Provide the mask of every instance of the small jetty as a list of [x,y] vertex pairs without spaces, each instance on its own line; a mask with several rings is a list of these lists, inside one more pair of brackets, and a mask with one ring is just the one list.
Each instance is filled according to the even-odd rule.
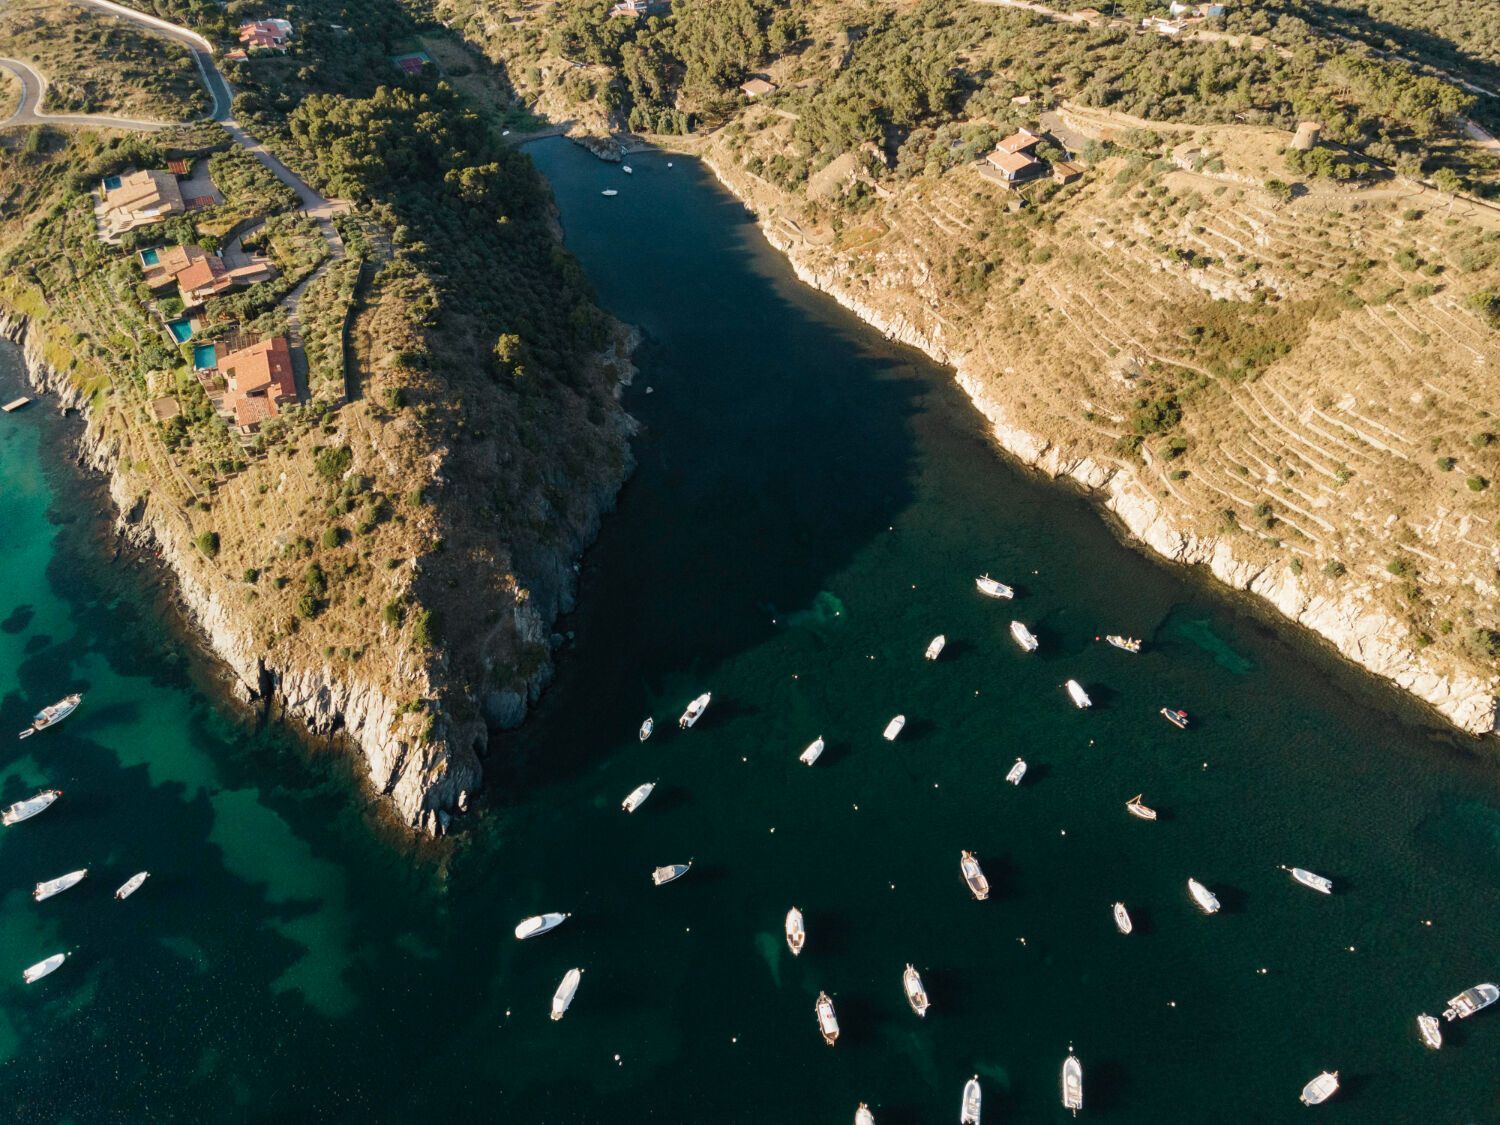
[[8,414],[17,411],[31,403],[32,399],[26,396],[22,396],[3,405],[0,410]]

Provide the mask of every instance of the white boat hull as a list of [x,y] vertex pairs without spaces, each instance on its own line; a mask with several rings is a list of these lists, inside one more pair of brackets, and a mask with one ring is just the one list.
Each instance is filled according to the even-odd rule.
[[912,965],[907,965],[903,977],[903,986],[909,1004],[917,1016],[924,1017],[930,1005],[919,974]]
[[33,965],[23,971],[23,978],[26,983],[34,983],[56,971],[63,963],[68,955],[64,953],[59,953],[50,956],[44,960]]
[[971,853],[965,852],[961,854],[961,874],[975,899],[979,901],[986,901],[989,895],[989,885],[976,858]]
[[115,892],[115,900],[124,900],[140,889],[149,876],[149,872],[143,871],[133,876]]
[[819,737],[804,750],[799,757],[800,761],[809,766],[813,765],[821,755],[825,746],[824,739]]
[[643,723],[639,731],[639,740],[643,742],[649,739],[654,731],[654,719],[648,718]]
[[992,579],[986,575],[975,579],[976,586],[981,593],[989,597],[1002,600],[1013,598],[1014,594],[1013,590],[1004,584]]
[[555,1021],[562,1019],[573,1001],[581,980],[582,968],[573,968],[568,971],[560,983],[553,997],[551,1008],[551,1019]]
[[820,993],[815,1005],[815,1011],[820,1032],[826,1043],[831,1046],[835,1044],[840,1034],[840,1030],[832,1000],[824,993]]
[[622,809],[628,813],[632,813],[642,805],[654,790],[656,782],[644,783],[633,790],[622,802]]
[[1070,679],[1065,684],[1066,689],[1072,701],[1077,708],[1084,709],[1091,707],[1092,703],[1091,699],[1078,681]]
[[944,635],[938,635],[932,639],[924,654],[926,660],[933,661],[937,660],[946,645],[946,639]]
[[711,693],[704,693],[692,701],[679,720],[679,728],[688,729],[695,725],[706,711],[711,701]]
[[1337,1072],[1324,1072],[1307,1083],[1303,1089],[1300,1099],[1303,1104],[1310,1106],[1320,1104],[1328,1100],[1339,1088]]
[[1063,1065],[1061,1077],[1062,1105],[1076,1114],[1083,1106],[1083,1076],[1081,1064],[1077,1058],[1070,1055]]
[[1189,892],[1195,903],[1205,914],[1215,914],[1220,910],[1221,904],[1215,895],[1204,885],[1194,879],[1188,879]]
[[887,741],[894,741],[901,732],[904,727],[906,720],[904,715],[897,715],[888,723],[883,732],[883,738]]
[[1027,770],[1027,763],[1022,759],[1018,758],[1006,775],[1005,780],[1014,786],[1019,786]]
[[548,913],[525,919],[515,927],[515,937],[519,940],[524,940],[547,933],[554,929],[570,916],[564,913]]
[[1022,651],[1028,653],[1036,651],[1039,646],[1039,641],[1024,624],[1018,621],[1012,621],[1010,627],[1011,635]]
[[25,800],[11,805],[0,814],[0,825],[9,826],[29,820],[51,806],[63,793],[59,790],[47,790]]
[[1331,880],[1300,868],[1291,868],[1290,873],[1294,880],[1302,885],[1326,895],[1331,895],[1333,891],[1333,884]]
[[87,876],[87,869],[80,869],[57,878],[37,883],[33,893],[34,900],[39,902],[55,896],[75,886]]
[[960,1125],[981,1125],[982,1093],[976,1075],[966,1083],[964,1090],[961,1109]]
[[793,907],[788,913],[785,920],[785,936],[788,947],[793,956],[799,956],[805,944],[806,936],[803,917],[799,909]]
[[1441,1049],[1443,1040],[1440,1023],[1436,1018],[1424,1013],[1417,1018],[1419,1035],[1426,1046],[1434,1050]]
[[687,864],[669,865],[656,868],[653,872],[652,878],[655,885],[663,885],[681,878],[690,869],[691,863]]
[[1129,935],[1133,930],[1133,922],[1123,902],[1116,902],[1113,908],[1113,915],[1118,931],[1123,935]]

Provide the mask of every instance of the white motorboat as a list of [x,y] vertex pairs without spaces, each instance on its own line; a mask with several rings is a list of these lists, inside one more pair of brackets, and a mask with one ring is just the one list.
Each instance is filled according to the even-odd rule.
[[1299,867],[1287,868],[1283,866],[1283,869],[1288,871],[1294,880],[1303,885],[1327,895],[1333,893],[1333,884],[1331,880]]
[[628,165],[622,165],[622,171],[627,174],[633,174],[633,169]]
[[819,758],[825,747],[825,740],[820,736],[806,747],[799,756],[799,760],[809,766],[813,765]]
[[1423,1013],[1416,1018],[1420,1037],[1426,1046],[1434,1050],[1440,1049],[1442,1045],[1442,1035],[1440,1023],[1436,1017]]
[[991,578],[986,574],[974,580],[980,592],[992,598],[1001,599],[1010,599],[1014,597],[1014,592],[1012,588]]
[[81,882],[87,876],[87,869],[80,869],[50,880],[39,882],[35,886],[33,894],[34,900],[40,902],[59,894]]
[[1154,821],[1158,818],[1158,812],[1142,803],[1142,794],[1138,794],[1126,803],[1127,811],[1132,815],[1143,820]]
[[688,706],[679,720],[679,728],[684,729],[691,728],[702,716],[711,702],[711,693],[705,692],[693,700]]
[[687,864],[677,864],[660,866],[654,869],[652,876],[653,883],[658,886],[677,880],[688,872],[691,866],[691,861]]
[[553,912],[526,918],[517,925],[514,930],[515,936],[518,940],[524,940],[547,933],[561,925],[570,915],[566,913],[559,913]]
[[1180,729],[1186,729],[1189,724],[1189,718],[1187,712],[1183,710],[1177,709],[1175,710],[1164,707],[1160,709],[1160,714],[1168,721]]
[[1116,634],[1108,634],[1105,639],[1111,645],[1117,648],[1130,653],[1137,653],[1141,651],[1142,643],[1140,639],[1131,638]]
[[1451,999],[1443,1014],[1446,1020],[1464,1019],[1489,1006],[1500,998],[1500,990],[1494,983],[1482,983],[1464,991]]
[[129,897],[141,887],[149,877],[149,871],[143,871],[134,875],[117,889],[114,896],[116,900],[123,900]]
[[826,993],[821,990],[815,1003],[815,1011],[820,1032],[825,1042],[831,1046],[835,1044],[839,1036],[840,1031],[833,1003]]
[[1129,935],[1133,930],[1133,924],[1124,902],[1116,902],[1113,906],[1113,915],[1117,928],[1122,935]]
[[918,972],[909,962],[905,968],[903,975],[903,987],[909,1003],[915,1013],[920,1017],[924,1017],[930,1005],[929,1000]]
[[1219,900],[1206,886],[1195,879],[1188,878],[1188,887],[1190,894],[1194,901],[1205,914],[1213,914],[1218,912],[1221,907]]
[[981,1090],[976,1074],[965,1085],[963,1093],[961,1110],[960,1125],[981,1125]]
[[639,739],[643,742],[649,739],[654,731],[654,717],[648,717],[642,724],[639,730]]
[[51,974],[62,965],[68,955],[64,953],[56,953],[22,971],[25,983],[33,983]]
[[906,722],[905,715],[896,715],[885,727],[883,733],[883,738],[888,741],[894,741],[903,729]]
[[1083,1105],[1083,1073],[1080,1061],[1071,1052],[1062,1066],[1061,1077],[1061,1096],[1063,1106],[1076,1115]]
[[1027,764],[1023,759],[1018,757],[1015,763],[1010,769],[1006,775],[1005,780],[1015,786],[1019,785],[1027,769]]
[[628,813],[632,813],[644,803],[656,786],[656,782],[643,783],[632,790],[622,802],[622,809]]
[[75,693],[41,709],[33,718],[31,725],[20,732],[18,738],[25,739],[38,732],[61,722],[73,713],[81,703],[82,695]]
[[619,194],[617,190],[613,189],[606,189],[601,192],[601,194],[606,197],[614,197]]
[[805,945],[806,935],[803,916],[799,909],[794,906],[787,912],[785,920],[785,935],[787,944],[793,956],[799,955]]
[[983,901],[987,899],[989,894],[989,885],[987,879],[983,873],[979,863],[972,852],[966,850],[961,852],[961,874],[976,900]]
[[32,818],[51,806],[55,801],[63,795],[61,790],[42,790],[32,797],[9,806],[0,816],[0,824],[10,826]]
[[926,649],[924,655],[928,661],[936,661],[946,645],[946,639],[945,635],[939,634],[932,639]]
[[1329,1072],[1325,1071],[1308,1082],[1302,1090],[1300,1097],[1302,1104],[1310,1106],[1320,1104],[1326,1101],[1339,1089],[1338,1072]]
[[1010,631],[1013,638],[1023,651],[1029,653],[1037,650],[1039,642],[1024,623],[1014,620],[1010,624]]
[[875,1125],[875,1119],[873,1114],[865,1103],[861,1102],[857,1108],[854,1121],[855,1125]]
[[582,968],[571,968],[563,977],[553,997],[551,1007],[551,1019],[555,1021],[562,1019],[573,1001],[581,980]]
[[1073,703],[1080,709],[1085,709],[1092,706],[1092,701],[1080,683],[1073,679],[1069,679],[1065,685],[1067,691]]

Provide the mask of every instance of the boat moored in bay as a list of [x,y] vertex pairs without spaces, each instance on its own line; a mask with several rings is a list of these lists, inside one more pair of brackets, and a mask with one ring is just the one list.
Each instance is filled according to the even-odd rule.
[[946,645],[946,639],[945,635],[939,634],[932,639],[926,649],[924,655],[928,661],[936,661]]
[[642,724],[639,730],[639,740],[643,742],[649,739],[654,731],[654,717],[647,717]]
[[962,1096],[960,1125],[981,1125],[981,1103],[982,1097],[980,1085],[975,1074],[965,1085]]
[[691,860],[689,863],[660,866],[654,869],[652,876],[653,883],[658,886],[677,880],[687,873],[691,866]]
[[1061,1077],[1061,1098],[1063,1106],[1076,1115],[1083,1105],[1083,1073],[1080,1061],[1071,1053],[1072,1049],[1070,1044],[1070,1053],[1062,1066]]
[[32,818],[51,806],[55,801],[63,795],[61,790],[43,790],[32,797],[15,803],[0,813],[0,824],[10,826]]
[[861,1102],[857,1108],[854,1121],[854,1125],[875,1125],[875,1119],[873,1114],[865,1103]]
[[1040,642],[1024,623],[1014,620],[1010,624],[1010,631],[1013,638],[1021,649],[1028,653],[1036,651]]
[[1221,907],[1219,900],[1206,886],[1195,879],[1189,877],[1187,885],[1191,896],[1200,909],[1206,914],[1213,914],[1218,912]]
[[650,795],[656,786],[656,782],[643,783],[632,790],[622,802],[622,809],[628,813],[632,813],[641,806]]
[[883,738],[887,741],[894,741],[901,732],[906,722],[905,716],[898,714],[890,720],[884,729],[883,734]]
[[1005,780],[1015,786],[1019,785],[1027,769],[1027,764],[1023,759],[1018,757],[1015,763],[1010,769],[1006,775]]
[[1160,710],[1160,714],[1169,722],[1180,729],[1186,729],[1189,724],[1189,718],[1187,712],[1179,709],[1175,710],[1164,707]]
[[983,901],[989,897],[989,885],[979,863],[972,852],[966,850],[961,852],[961,874],[976,900]]
[[87,869],[80,869],[50,880],[38,882],[34,888],[33,897],[35,901],[43,901],[73,887],[83,880],[87,874]]
[[1496,1002],[1500,997],[1500,990],[1494,983],[1481,983],[1460,993],[1451,999],[1443,1014],[1446,1020],[1465,1019]]
[[56,953],[24,970],[23,977],[25,983],[33,983],[51,974],[62,965],[68,955],[67,953]]
[[67,696],[55,703],[45,707],[34,716],[31,725],[21,731],[17,737],[25,739],[38,732],[60,723],[74,712],[82,701],[82,694],[76,693]]
[[785,920],[785,935],[787,944],[793,956],[799,955],[805,945],[806,937],[803,915],[797,907],[793,906],[787,913]]
[[691,728],[702,716],[711,702],[711,693],[706,692],[693,699],[679,719],[679,728],[684,729]]
[[833,1003],[825,992],[820,991],[815,1004],[815,1011],[820,1032],[826,1044],[833,1046],[839,1037],[840,1031]]
[[997,581],[986,574],[974,580],[980,592],[991,598],[1002,599],[1010,599],[1014,597],[1014,592],[1011,587]]
[[1420,1037],[1425,1045],[1431,1049],[1436,1050],[1440,1049],[1442,1045],[1442,1035],[1440,1023],[1436,1017],[1423,1013],[1416,1018]]
[[1131,638],[1117,634],[1109,634],[1104,638],[1108,643],[1118,649],[1131,653],[1137,653],[1141,651],[1142,643],[1140,639]]
[[1129,935],[1133,930],[1133,924],[1124,902],[1116,902],[1113,906],[1113,915],[1117,928],[1122,935]]
[[820,736],[809,744],[799,756],[799,760],[809,766],[813,765],[821,755],[825,747],[824,739]]
[[1300,1096],[1302,1104],[1310,1106],[1320,1104],[1326,1101],[1339,1089],[1338,1072],[1329,1072],[1325,1071],[1308,1082],[1304,1087]]
[[915,1013],[920,1017],[924,1017],[929,1006],[929,1001],[919,974],[912,964],[908,963],[903,973],[903,987],[909,1003]]
[[1126,803],[1127,811],[1132,815],[1143,820],[1154,821],[1158,819],[1158,812],[1142,803],[1142,794],[1138,794]]
[[581,980],[582,968],[573,968],[567,971],[554,994],[551,1005],[551,1019],[557,1021],[563,1018],[574,999]]
[[1299,883],[1326,895],[1333,894],[1333,884],[1331,880],[1299,867],[1286,868],[1283,864],[1283,870],[1287,870],[1294,880]]
[[1074,679],[1069,679],[1064,685],[1072,701],[1077,708],[1084,709],[1092,707],[1092,701],[1080,683]]
[[149,871],[143,871],[134,875],[118,888],[114,895],[115,899],[123,901],[137,891],[149,877]]
[[519,940],[525,940],[549,932],[563,923],[570,915],[565,913],[547,913],[526,918],[515,927],[515,937]]

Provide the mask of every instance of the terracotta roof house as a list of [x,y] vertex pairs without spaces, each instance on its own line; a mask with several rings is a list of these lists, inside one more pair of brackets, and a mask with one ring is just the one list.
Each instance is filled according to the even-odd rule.
[[192,245],[180,245],[158,250],[154,256],[155,262],[148,262],[142,257],[144,280],[151,290],[164,289],[176,283],[177,275],[202,258],[208,256],[206,251]]
[[997,145],[996,151],[1001,153],[1012,154],[1027,152],[1036,146],[1042,138],[1026,129],[1022,129],[1017,132],[1001,140]]
[[211,297],[271,278],[276,272],[269,260],[264,258],[253,258],[245,265],[234,268],[227,267],[219,256],[205,255],[175,275],[179,293],[185,305],[190,306],[201,304]]
[[294,37],[291,22],[283,19],[266,19],[255,21],[249,21],[240,25],[238,35],[240,43],[250,52],[263,51],[285,53],[289,41]]
[[222,408],[232,415],[236,427],[248,432],[265,420],[279,413],[282,405],[297,402],[296,384],[288,341],[279,336],[247,346],[220,359],[217,368],[226,381],[227,387]]
[[176,178],[168,171],[144,170],[110,178],[117,181],[113,187],[106,179],[103,196],[105,230],[108,235],[115,236],[136,228],[162,221],[172,215],[184,213],[185,207]]
[[775,85],[764,79],[756,77],[749,80],[739,87],[740,91],[747,97],[752,99],[772,93],[777,89]]
[[1082,177],[1083,171],[1078,165],[1065,161],[1058,160],[1051,163],[1052,178],[1059,184],[1065,185],[1074,182]]
[[1006,181],[1013,184],[1040,174],[1045,166],[1039,161],[1024,152],[1009,153],[997,150],[988,154],[985,159],[990,166],[997,170]]

